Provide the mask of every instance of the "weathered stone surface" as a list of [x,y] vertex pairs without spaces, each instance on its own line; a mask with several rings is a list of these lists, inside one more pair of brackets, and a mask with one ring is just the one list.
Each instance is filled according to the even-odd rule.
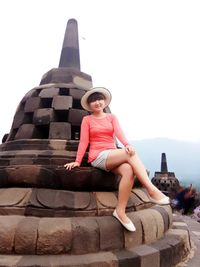
[[51,108],[42,108],[44,109],[39,109],[35,110],[33,117],[33,123],[36,125],[49,125],[50,123],[50,122],[54,121],[55,117],[55,114],[53,109]]
[[138,199],[139,198],[144,202],[149,202],[149,199],[147,195],[143,190],[138,188],[134,188],[132,191],[137,197],[138,195]]
[[99,213],[99,214],[103,215],[105,213],[106,209],[113,208],[113,210],[116,206],[117,204],[117,198],[116,194],[115,194],[112,192],[96,192],[97,205]]
[[20,254],[35,254],[36,252],[37,238],[37,234],[39,222],[40,219],[35,217],[26,217],[28,218],[23,218],[18,225],[16,230],[15,237],[15,243],[14,245],[15,253]]
[[161,207],[164,207],[162,208],[166,210],[169,215],[169,228],[172,224],[172,217],[173,219],[172,213],[172,209],[170,205],[165,205]]
[[55,256],[49,255],[10,255],[4,256],[0,255],[0,266],[3,267],[10,267],[14,266],[19,267],[47,267],[51,266],[56,267],[119,267],[117,256],[110,252],[102,252],[100,253],[96,253],[88,254],[87,256],[83,255],[53,255]]
[[122,226],[114,217],[108,216],[106,218],[104,217],[99,217],[97,218],[97,222],[99,227],[100,237],[100,250],[105,250],[122,249],[124,246],[124,236],[122,228]]
[[120,250],[122,251],[117,251],[113,253],[116,255],[116,256],[118,260],[119,267],[141,267],[140,262],[140,256],[134,252],[133,251],[125,250]]
[[181,242],[179,238],[172,236],[174,235],[169,235],[165,236],[165,242],[171,246],[172,248],[172,256],[171,260],[173,265],[175,265],[179,263],[185,256],[184,251],[184,245],[182,241]]
[[13,253],[14,243],[14,241],[16,229],[18,225],[23,218],[22,216],[17,216],[0,216],[0,253],[5,253],[10,254],[8,253]]
[[124,231],[124,238],[125,248],[132,248],[136,246],[141,245],[143,242],[143,234],[144,236],[141,220],[139,216],[138,217],[138,212],[131,212],[126,214],[128,215],[128,216],[134,224],[136,228],[136,231],[132,233],[127,231]]
[[149,244],[157,239],[157,227],[155,219],[152,214],[151,211],[147,210],[146,211],[142,210],[136,212],[139,217],[141,220],[142,225],[144,233],[143,234],[143,240],[145,244]]
[[50,123],[49,134],[49,138],[52,139],[61,139],[70,140],[71,138],[71,124],[67,123],[56,122],[52,122]]
[[186,256],[190,250],[191,249],[191,245],[189,237],[189,233],[188,230],[176,229],[169,229],[166,233],[167,236],[172,236],[178,238],[180,240],[182,240],[183,245],[184,243],[182,258]]
[[22,110],[18,110],[15,115],[14,120],[12,125],[12,129],[20,128],[19,127],[20,125],[25,124],[30,122],[30,119],[27,113],[26,115],[25,112]]
[[72,96],[65,96],[61,95],[63,96],[54,96],[53,98],[52,107],[56,110],[69,110],[67,109],[72,108],[73,99]]
[[151,246],[159,251],[160,251],[160,267],[169,267],[173,266],[173,260],[172,262],[173,256],[173,250],[172,246],[169,245],[164,238],[163,238],[151,244]]
[[157,239],[161,239],[159,238],[163,237],[164,231],[164,224],[162,215],[157,211],[153,209],[150,209],[150,211],[153,216],[155,220],[157,229],[157,233],[156,235]]
[[39,97],[44,98],[53,98],[53,97],[58,95],[59,93],[59,88],[56,88],[52,87],[50,88],[43,88],[39,94]]
[[41,98],[39,97],[30,97],[30,99],[29,97],[25,103],[24,111],[27,112],[34,112],[35,110],[40,108],[41,106]]
[[69,91],[69,95],[73,97],[73,99],[81,100],[82,96],[84,95],[86,91],[84,90],[72,88],[70,88]]
[[38,232],[37,249],[37,254],[57,254],[64,253],[68,252],[71,248],[72,242],[72,233],[71,220],[66,218],[41,218],[39,222]]
[[7,206],[20,205],[20,204],[24,199],[30,190],[29,188],[29,190],[21,188],[8,188],[6,189],[0,189],[0,206]]
[[46,168],[45,168],[35,165],[29,166],[24,165],[20,166],[16,166],[11,168],[6,168],[8,180],[8,184],[17,185],[35,186],[39,186],[44,187],[44,186],[49,187],[57,187],[58,185],[58,180],[54,172]]
[[95,252],[99,251],[100,238],[99,237],[99,230],[97,222],[92,218],[87,217],[89,218],[72,218],[73,240],[72,249],[72,253],[75,254],[83,254],[88,253]]
[[69,122],[74,126],[80,126],[81,123],[84,116],[85,116],[89,113],[87,111],[79,109],[70,109],[69,111],[68,118],[68,122]]
[[34,124],[25,124],[21,125],[17,131],[17,132],[14,138],[15,140],[19,139],[23,139],[38,138],[40,137],[40,133],[37,128],[36,128]]
[[160,267],[160,257],[159,250],[156,249],[146,245],[142,245],[144,246],[139,246],[132,249],[130,250],[132,251],[138,255],[140,256],[140,267],[147,267],[151,266],[156,267]]
[[157,206],[153,206],[151,209],[157,210],[161,215],[163,219],[164,225],[164,232],[168,230],[166,229],[169,229],[170,225],[169,213],[168,213],[166,209],[165,209],[161,206],[155,205]]

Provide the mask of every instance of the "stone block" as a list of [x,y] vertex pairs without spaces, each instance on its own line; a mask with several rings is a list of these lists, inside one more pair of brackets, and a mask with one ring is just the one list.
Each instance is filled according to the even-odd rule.
[[36,125],[46,125],[50,124],[50,122],[54,121],[55,117],[54,110],[51,108],[45,108],[43,109],[39,109],[34,112],[33,119],[33,123]]
[[84,110],[76,109],[70,109],[69,111],[68,118],[68,122],[69,122],[74,126],[80,126],[83,118],[84,116],[88,115],[88,112]]
[[99,226],[100,236],[100,250],[104,250],[122,249],[124,246],[124,237],[123,233],[122,226],[114,217],[108,216],[101,216],[96,219]]
[[141,245],[143,242],[143,231],[142,224],[140,218],[137,214],[137,212],[131,212],[126,214],[128,215],[128,216],[131,220],[135,226],[136,227],[136,231],[132,233],[133,232],[125,231],[124,233],[124,237],[125,247],[126,249],[135,247],[136,246]]
[[93,218],[72,218],[73,239],[72,248],[72,253],[75,254],[82,254],[95,252],[99,251],[100,242],[99,237],[99,230],[98,225],[95,219]]
[[37,254],[63,254],[67,252],[71,249],[72,239],[72,235],[71,220],[68,218],[41,218],[39,222],[38,232],[37,247]]
[[175,237],[179,239],[184,245],[182,252],[183,253],[182,256],[183,259],[187,255],[191,248],[190,238],[188,230],[176,229],[170,229],[166,232],[166,236],[173,237]]
[[19,225],[17,227],[15,237],[15,253],[20,254],[35,254],[36,250],[37,233],[38,229],[39,221],[41,219],[34,217],[27,217],[20,221]]
[[163,205],[162,208],[163,206],[163,210],[164,208],[169,215],[169,226],[173,225],[172,224],[172,217],[173,219],[172,213],[172,209],[170,205]]
[[30,123],[32,120],[32,116],[29,116],[31,115],[25,113],[23,110],[20,110],[16,112],[13,120],[12,129],[20,128],[19,127],[20,125]]
[[34,126],[36,125],[30,124],[22,124],[19,128],[16,134],[14,139],[16,140],[19,139],[25,139],[38,138],[40,137],[40,133],[36,127]]
[[92,81],[86,79],[77,75],[73,77],[73,82],[75,85],[76,86],[80,87],[78,88],[88,89],[92,88]]
[[152,214],[155,220],[157,228],[157,239],[161,239],[159,238],[163,237],[164,233],[164,223],[162,215],[157,211],[154,209],[149,209],[151,210],[151,214]]
[[41,98],[39,97],[30,97],[32,98],[28,98],[25,103],[24,111],[27,112],[34,112],[35,110],[40,108],[41,106]]
[[7,167],[6,172],[7,170],[8,180],[8,184],[18,186],[16,185],[25,186],[30,186],[34,187],[36,186],[50,188],[55,188],[59,187],[59,182],[54,172],[50,170],[50,169],[35,165],[19,165],[17,166]]
[[99,214],[102,215],[107,211],[105,210],[112,208],[114,211],[114,209],[116,206],[118,201],[117,198],[116,194],[113,193],[115,192],[96,192],[97,205]]
[[172,262],[172,266],[176,265],[177,264],[183,259],[184,243],[182,242],[180,242],[180,238],[178,238],[173,236],[167,235],[169,236],[165,236],[165,240],[167,244],[171,246],[172,250],[172,256],[171,260]]
[[[77,69],[76,68],[64,67],[65,68],[61,67],[59,68],[54,68],[49,71],[43,75],[42,79],[40,83],[40,84],[55,83],[63,83],[77,84],[80,85],[81,89],[84,86],[88,87],[85,89],[88,89],[92,87],[92,80],[91,76],[85,73],[81,72]],[[81,80],[76,81],[77,80],[76,78],[74,83],[74,77],[78,77],[82,78]],[[82,80],[83,79],[83,83]]]
[[173,266],[173,261],[172,263],[173,255],[173,250],[172,246],[171,246],[167,243],[165,239],[161,239],[157,241],[156,242],[151,244],[151,246],[159,251],[160,251],[160,267],[169,267]]
[[159,250],[156,249],[146,245],[142,245],[129,250],[135,253],[139,256],[140,256],[140,267],[150,267],[148,266],[156,267],[160,267],[160,257]]
[[141,211],[137,211],[136,213],[140,219],[142,224],[143,232],[143,240],[145,244],[149,244],[157,239],[157,227],[155,219],[152,214],[151,211],[152,210],[139,210]]
[[43,88],[39,94],[39,97],[44,98],[52,98],[57,95],[59,94],[59,88],[49,87],[51,88]]
[[15,206],[20,206],[20,203],[25,201],[24,200],[24,199],[28,193],[29,193],[30,189],[18,188],[6,188],[4,189],[0,189],[0,206],[10,206],[8,207]]
[[70,88],[69,91],[69,95],[73,97],[73,99],[80,100],[81,100],[82,96],[84,95],[86,91],[84,90],[74,88]]
[[70,140],[71,138],[71,124],[66,122],[67,123],[61,122],[52,122],[50,123],[49,134],[49,139],[59,139]]
[[52,107],[56,110],[68,110],[69,108],[73,108],[72,107],[73,98],[70,96],[54,96],[53,99],[52,103]]
[[168,212],[162,207],[160,206],[154,206],[150,209],[154,210],[153,209],[158,211],[161,215],[163,219],[164,227],[164,232],[165,232],[169,229],[170,225],[170,220]]
[[116,256],[118,260],[119,267],[141,267],[140,262],[140,257],[139,255],[132,251],[126,250],[123,250],[119,251],[113,252]]
[[16,216],[18,215],[12,216],[12,215],[10,216],[0,216],[0,253],[4,253],[8,254],[13,252],[14,245],[14,241],[16,229],[21,220],[25,217],[21,216]]
[[141,189],[137,188],[134,188],[132,191],[133,195],[134,194],[140,199],[144,202],[149,202],[149,199],[145,191]]

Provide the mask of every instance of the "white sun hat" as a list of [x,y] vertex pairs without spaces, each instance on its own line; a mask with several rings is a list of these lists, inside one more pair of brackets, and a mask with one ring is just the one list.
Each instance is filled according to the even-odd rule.
[[109,90],[103,87],[95,87],[93,88],[92,88],[84,94],[82,98],[81,99],[81,104],[84,109],[88,111],[91,111],[90,107],[87,101],[88,97],[92,94],[98,92],[104,95],[105,97],[105,107],[106,107],[110,104],[112,97],[112,96]]

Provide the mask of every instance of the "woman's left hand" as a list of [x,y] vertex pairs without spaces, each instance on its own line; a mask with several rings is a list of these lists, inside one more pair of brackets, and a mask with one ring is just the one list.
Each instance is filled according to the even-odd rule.
[[132,146],[128,144],[128,145],[125,146],[125,149],[128,154],[133,156],[135,153],[136,152]]

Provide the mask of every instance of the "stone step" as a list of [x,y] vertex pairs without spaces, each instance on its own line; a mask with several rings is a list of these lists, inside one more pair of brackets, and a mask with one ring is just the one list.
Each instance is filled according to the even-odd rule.
[[187,230],[180,229],[178,233],[176,228],[174,231],[170,229],[163,238],[148,245],[142,245],[131,248],[124,249],[111,251],[107,251],[95,253],[89,253],[86,255],[68,255],[64,254],[58,255],[6,255],[0,255],[0,266],[3,267],[36,267],[84,267],[132,267],[130,266],[139,267],[172,267],[184,260],[188,254],[191,248],[189,241],[189,235]]
[[[0,188],[0,215],[21,215],[43,217],[79,217],[94,216],[111,215],[117,204],[117,191],[109,192],[104,191],[92,192],[82,192],[54,189],[28,188],[18,188]],[[134,188],[131,193],[129,199],[127,206],[127,211],[134,211],[152,207],[154,205],[148,201],[150,200],[142,189],[138,188]],[[49,179],[50,181],[50,174]]]
[[[35,165],[29,161],[29,164],[20,164],[22,160],[21,157],[19,163],[15,157],[16,164],[12,164],[8,166],[0,166],[0,187],[27,187],[48,188],[61,189],[79,191],[93,191],[97,190],[106,191],[115,191],[118,187],[118,183],[120,178],[114,175],[113,173],[99,170],[99,169],[91,167],[81,167],[75,168],[70,171],[64,168],[64,162],[62,166],[52,165]],[[67,161],[65,158],[65,163]]]
[[96,252],[127,248],[131,248],[143,244],[149,244],[163,237],[166,231],[168,231],[171,226],[172,215],[170,206],[152,206],[154,207],[143,210],[128,212],[126,213],[136,226],[136,232],[130,232],[124,229],[117,219],[112,216],[106,215],[102,216],[84,217],[60,218],[57,217],[53,218],[45,217],[41,218],[37,217],[15,215],[5,216],[0,216],[0,253],[11,254],[79,254],[96,253]]

